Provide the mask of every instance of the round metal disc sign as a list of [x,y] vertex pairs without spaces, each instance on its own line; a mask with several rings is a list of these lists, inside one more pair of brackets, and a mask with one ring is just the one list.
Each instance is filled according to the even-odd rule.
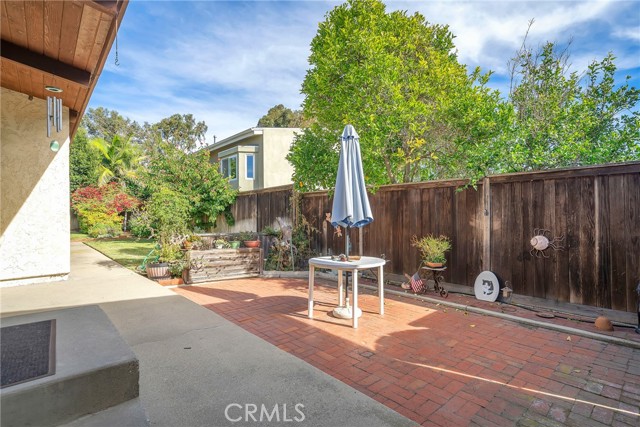
[[499,282],[495,274],[490,271],[482,271],[477,277],[474,284],[474,289],[475,295],[478,300],[486,301],[495,302],[499,296],[500,288]]

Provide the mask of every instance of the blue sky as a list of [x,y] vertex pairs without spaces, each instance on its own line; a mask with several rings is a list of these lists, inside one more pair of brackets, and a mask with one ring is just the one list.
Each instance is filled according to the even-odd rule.
[[[260,117],[278,103],[297,110],[303,101],[300,88],[308,67],[309,45],[326,13],[342,2],[322,1],[155,1],[131,0],[118,35],[119,66],[115,66],[115,43],[88,107],[106,107],[139,122],[156,122],[175,113],[192,115],[208,124],[207,143],[212,143],[214,134],[219,140],[256,125]],[[389,11],[398,9],[422,13],[430,23],[448,24],[454,34],[459,60],[471,70],[477,66],[495,72],[489,85],[504,92],[508,90],[507,61],[519,47],[530,19],[536,19],[527,39],[535,46],[551,40],[565,45],[572,38],[570,50],[573,69],[582,72],[593,59],[601,60],[610,50],[614,52],[620,78],[631,74],[634,86],[640,87],[640,1],[463,1],[435,1],[385,2]]]

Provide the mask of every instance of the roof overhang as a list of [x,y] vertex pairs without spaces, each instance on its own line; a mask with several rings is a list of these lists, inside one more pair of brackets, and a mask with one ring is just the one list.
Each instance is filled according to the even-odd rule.
[[1,10],[0,79],[2,87],[42,99],[52,95],[44,86],[53,86],[63,90],[55,94],[69,110],[71,137],[75,133],[104,66],[129,0],[70,0],[4,1],[0,5]]
[[229,137],[214,143],[207,146],[202,149],[208,151],[219,150],[238,142],[246,139],[255,135],[263,135],[263,128],[254,127],[245,130]]

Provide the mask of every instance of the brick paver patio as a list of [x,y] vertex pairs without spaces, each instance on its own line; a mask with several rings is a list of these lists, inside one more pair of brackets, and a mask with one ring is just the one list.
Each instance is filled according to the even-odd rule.
[[307,319],[307,280],[287,279],[243,279],[178,288],[176,292],[219,314],[285,351],[291,353],[420,424],[428,426],[535,426],[640,426],[640,350],[540,328],[526,327],[518,323],[398,297],[387,297],[384,317],[377,315],[377,296],[365,291],[359,301],[364,313],[357,330],[350,328],[350,321],[333,318],[330,314],[337,300],[337,289],[329,286],[315,286],[316,307],[314,320]]

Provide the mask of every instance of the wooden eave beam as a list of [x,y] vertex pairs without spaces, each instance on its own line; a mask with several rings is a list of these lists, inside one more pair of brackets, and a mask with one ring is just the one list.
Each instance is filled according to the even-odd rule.
[[88,88],[91,81],[91,73],[43,55],[31,51],[4,40],[0,41],[0,55],[6,59],[46,73],[52,74],[70,82]]
[[108,15],[115,16],[119,11],[123,2],[122,1],[102,0],[79,0],[79,2]]

